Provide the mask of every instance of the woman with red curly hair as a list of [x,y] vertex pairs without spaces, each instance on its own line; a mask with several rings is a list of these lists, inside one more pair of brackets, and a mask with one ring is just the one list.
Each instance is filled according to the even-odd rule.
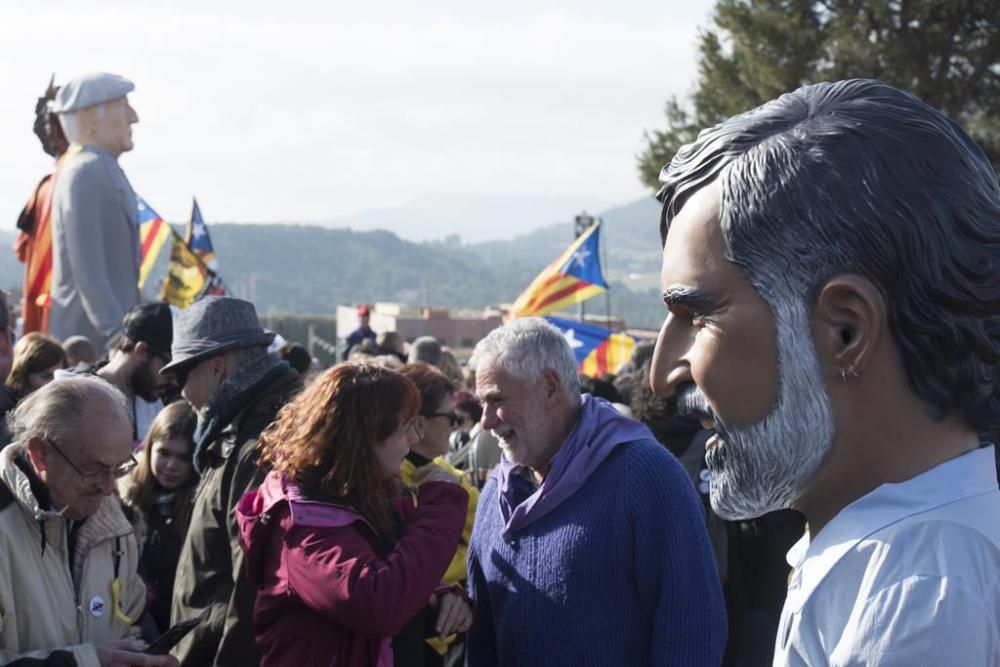
[[412,382],[396,372],[375,365],[347,363],[328,370],[285,408],[260,439],[261,463],[272,468],[260,489],[243,497],[237,511],[248,574],[257,587],[253,624],[262,664],[300,667],[335,664],[346,667],[389,667],[393,664],[391,637],[429,603],[438,611],[434,630],[442,636],[467,630],[473,618],[470,606],[453,590],[438,591],[438,585],[459,542],[465,519],[467,493],[458,485],[443,478],[422,483],[417,496],[403,495],[399,478],[400,464],[417,438],[412,423],[420,408],[420,395]]

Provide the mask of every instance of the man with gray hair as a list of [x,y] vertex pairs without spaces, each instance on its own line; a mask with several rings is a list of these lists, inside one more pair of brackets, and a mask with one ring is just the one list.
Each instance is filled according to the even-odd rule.
[[702,132],[694,143],[683,147],[661,174],[662,294],[668,310],[654,353],[650,384],[715,433],[705,445],[712,507],[725,519],[749,519],[783,507],[802,511],[808,522],[806,535],[787,553],[793,572],[776,637],[774,665],[1000,665],[1000,500],[992,445],[981,445],[978,434],[998,431],[1000,415],[1000,188],[990,160],[954,122],[908,93],[870,79],[808,85]]
[[408,363],[422,362],[435,367],[441,369],[443,357],[443,349],[439,340],[432,336],[420,336],[411,343],[408,356]]
[[137,464],[131,454],[131,422],[123,394],[98,378],[78,376],[55,379],[21,402],[9,420],[14,442],[0,454],[0,661],[4,663],[21,658],[52,659],[61,653],[68,654],[81,666],[177,665],[169,656],[144,655],[134,625],[145,608],[145,588],[137,573],[138,551],[133,532],[114,493],[116,479],[125,475]]
[[67,357],[67,366],[72,369],[81,363],[88,366],[96,364],[99,359],[96,348],[90,340],[86,336],[75,335],[63,341],[63,348]]
[[244,493],[260,485],[265,473],[257,465],[257,439],[286,401],[302,387],[296,372],[284,361],[266,352],[275,335],[262,329],[252,303],[229,297],[206,297],[178,313],[173,326],[172,359],[159,373],[175,377],[184,397],[198,413],[193,464],[201,475],[188,530],[177,569],[171,615],[174,623],[208,612],[208,618],[179,644],[174,652],[183,665],[251,667],[259,662],[251,623],[256,588],[243,574],[243,552],[240,546],[235,506]]
[[684,469],[643,425],[620,414],[605,400],[581,395],[576,360],[560,331],[539,318],[519,319],[492,332],[475,347],[476,388],[484,410],[481,424],[498,436],[504,456],[482,491],[469,550],[469,585],[479,618],[467,637],[468,664],[472,667],[499,665],[719,665],[722,659],[726,633],[724,603],[700,503]]
[[100,349],[119,331],[124,313],[139,302],[138,282],[140,254],[136,196],[118,162],[119,155],[133,148],[131,125],[139,121],[126,96],[135,88],[132,82],[112,74],[90,74],[73,80],[60,88],[52,107],[71,145],[63,161],[53,190],[51,210],[53,262],[49,332],[60,341],[74,335],[85,335]]

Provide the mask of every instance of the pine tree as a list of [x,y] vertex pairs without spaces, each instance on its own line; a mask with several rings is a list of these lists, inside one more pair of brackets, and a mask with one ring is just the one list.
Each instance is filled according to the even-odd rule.
[[666,104],[666,129],[646,133],[647,147],[638,157],[639,176],[646,185],[657,189],[659,171],[684,143],[694,140],[698,131],[809,82],[859,77],[876,78],[909,91],[957,121],[979,144],[1000,171],[1000,0],[828,0],[819,2],[804,0],[718,0],[711,23],[699,36],[700,59],[697,86],[688,106],[673,96]]

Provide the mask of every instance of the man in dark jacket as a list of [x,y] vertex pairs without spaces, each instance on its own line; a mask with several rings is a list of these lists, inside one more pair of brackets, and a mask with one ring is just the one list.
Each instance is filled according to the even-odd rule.
[[193,507],[191,522],[178,565],[171,614],[173,623],[196,617],[209,608],[208,617],[173,650],[182,665],[252,666],[259,663],[252,630],[253,586],[242,576],[243,560],[234,508],[242,494],[259,485],[264,477],[257,464],[257,438],[274,418],[278,410],[301,386],[297,374],[287,363],[266,353],[274,334],[263,331],[252,303],[228,297],[207,297],[180,312],[175,323],[171,362],[160,371],[175,376],[184,396],[199,414],[195,439],[194,464],[201,476]]
[[359,324],[357,328],[348,335],[342,357],[343,360],[347,360],[353,347],[360,345],[365,339],[370,340],[372,344],[375,344],[377,338],[376,334],[369,325],[370,319],[370,308],[363,304],[357,307],[357,313]]

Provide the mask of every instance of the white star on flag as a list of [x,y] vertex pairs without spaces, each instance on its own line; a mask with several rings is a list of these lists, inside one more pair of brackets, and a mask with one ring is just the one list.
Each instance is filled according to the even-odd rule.
[[592,254],[588,249],[584,248],[580,248],[574,253],[573,258],[573,262],[577,264],[582,269],[588,257]]
[[574,349],[584,346],[584,342],[580,341],[575,338],[575,331],[572,329],[567,329],[562,332],[565,339],[572,349],[576,350]]
[[206,232],[205,228],[203,224],[194,224],[192,232],[194,239],[199,239],[204,236],[205,236]]

